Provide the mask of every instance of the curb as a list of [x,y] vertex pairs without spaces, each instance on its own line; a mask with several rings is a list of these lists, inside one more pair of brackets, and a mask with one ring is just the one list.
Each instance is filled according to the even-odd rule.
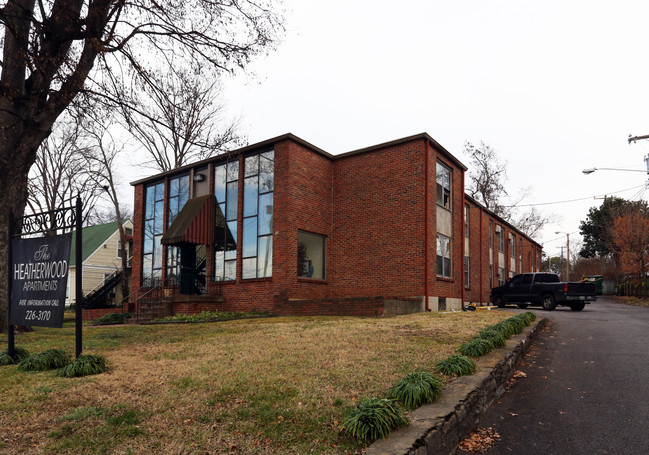
[[438,402],[424,405],[410,414],[411,424],[393,431],[387,439],[377,441],[368,447],[364,455],[413,455],[454,454],[459,443],[474,429],[493,401],[504,393],[506,382],[510,379],[534,336],[548,324],[548,318],[541,318],[525,328],[523,332],[508,339],[505,347],[497,349],[477,360],[478,372],[473,375],[460,377],[445,387],[443,396]]

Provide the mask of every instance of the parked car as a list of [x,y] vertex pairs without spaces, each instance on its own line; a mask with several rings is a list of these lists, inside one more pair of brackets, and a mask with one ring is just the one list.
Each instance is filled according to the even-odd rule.
[[492,303],[502,308],[508,303],[516,303],[519,308],[526,308],[530,305],[540,305],[546,310],[554,310],[558,304],[568,306],[574,311],[580,311],[588,304],[597,300],[596,291],[597,285],[593,282],[561,282],[557,274],[549,273],[525,273],[516,275],[509,280],[504,285],[492,288],[490,298]]

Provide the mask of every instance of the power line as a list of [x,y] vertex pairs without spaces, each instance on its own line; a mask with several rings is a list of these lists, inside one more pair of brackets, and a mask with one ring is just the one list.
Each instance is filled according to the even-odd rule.
[[575,202],[592,199],[600,197],[604,197],[609,195],[616,194],[640,188],[645,188],[647,184],[642,185],[633,187],[622,190],[617,191],[599,195],[580,198],[573,199],[569,200],[559,201],[541,203],[529,204],[523,204],[504,206],[502,206],[506,208],[523,207],[530,207],[539,206],[554,205]]

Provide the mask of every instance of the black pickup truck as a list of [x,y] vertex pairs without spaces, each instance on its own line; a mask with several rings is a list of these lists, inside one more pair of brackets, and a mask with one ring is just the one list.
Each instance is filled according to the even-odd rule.
[[509,280],[504,285],[492,288],[490,298],[492,303],[502,308],[507,303],[517,303],[519,308],[526,308],[530,305],[540,305],[546,310],[554,310],[557,305],[567,305],[574,311],[581,311],[587,303],[597,300],[596,293],[596,284],[589,282],[561,282],[557,274],[549,273],[525,273],[516,275]]

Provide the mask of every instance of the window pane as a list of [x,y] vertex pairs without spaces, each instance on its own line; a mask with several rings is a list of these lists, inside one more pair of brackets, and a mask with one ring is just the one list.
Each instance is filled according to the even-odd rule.
[[244,179],[244,217],[257,215],[258,191],[258,178],[259,177],[255,176]]
[[151,276],[152,272],[152,255],[150,254],[144,254],[143,257],[143,269],[142,276],[143,274],[143,279],[146,279]]
[[259,196],[259,226],[258,231],[259,235],[272,234],[273,228],[273,193],[268,193]]
[[224,274],[224,279],[227,280],[235,280],[236,278],[236,260],[228,260],[230,261],[225,261]]
[[189,174],[180,178],[179,193],[179,210],[182,209],[189,198]]
[[169,197],[174,197],[178,196],[179,192],[180,184],[180,180],[179,178],[175,178],[170,180],[170,186]]
[[256,250],[257,246],[257,217],[253,217],[251,218],[245,218],[243,221],[243,247],[242,256],[247,257],[256,256],[257,252]]
[[227,181],[229,182],[238,180],[239,172],[239,162],[237,161],[232,161],[227,163]]
[[160,183],[155,186],[155,199],[156,201],[160,201],[164,199],[164,183]]
[[242,264],[242,278],[247,279],[256,278],[256,258],[252,257],[254,258],[243,259]]
[[245,158],[245,175],[246,177],[258,174],[259,168],[259,155],[256,155]]
[[154,226],[154,220],[149,220],[145,222],[144,237],[144,246],[143,244],[145,254],[151,253],[153,252],[154,236],[153,228]]
[[215,196],[218,203],[225,203],[226,185],[226,165],[215,166],[214,174],[215,178]]
[[272,191],[274,190],[274,162],[270,160],[263,157],[263,154],[260,160],[260,173],[259,178],[260,192],[262,193]]
[[153,265],[154,269],[157,269],[162,267],[162,249],[161,240],[162,236],[157,234],[154,238],[154,252]]
[[303,232],[298,232],[298,268],[297,272],[299,277],[318,279],[325,279],[325,238],[320,235]]
[[226,241],[226,245],[225,250],[226,248],[225,258],[226,260],[231,259],[236,259],[236,253],[237,231],[237,221],[231,221],[227,223],[228,231]]
[[155,221],[154,226],[154,234],[161,234],[163,231],[164,201],[157,201],[155,204],[155,210],[154,217]]
[[267,236],[265,237],[259,237],[258,242],[257,276],[261,278],[264,277],[272,277],[272,236]]
[[153,218],[154,214],[155,198],[155,186],[151,186],[146,189],[146,202],[145,219],[149,219]]
[[224,252],[222,251],[216,251],[215,254],[214,271],[214,275],[216,280],[223,279],[224,269]]
[[233,220],[237,218],[238,189],[238,182],[234,181],[227,184],[227,220]]

